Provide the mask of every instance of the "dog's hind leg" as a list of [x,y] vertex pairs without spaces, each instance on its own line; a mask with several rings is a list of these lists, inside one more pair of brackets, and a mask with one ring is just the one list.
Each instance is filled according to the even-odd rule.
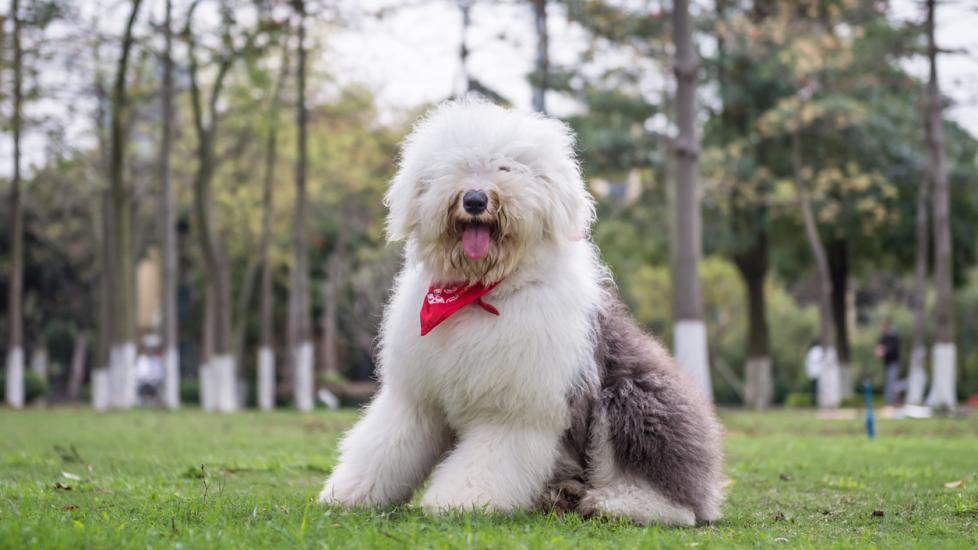
[[366,413],[342,440],[339,460],[318,498],[321,503],[349,506],[386,505],[406,502],[427,477],[436,462],[451,443],[451,434],[440,411],[416,402],[399,393],[397,389],[384,387],[368,408]]
[[607,423],[606,415],[602,411],[594,416],[589,453],[588,490],[578,505],[578,511],[584,516],[599,515],[625,518],[641,524],[659,523],[670,525],[694,525],[696,520],[694,511],[670,500],[642,477],[623,471],[616,463]]

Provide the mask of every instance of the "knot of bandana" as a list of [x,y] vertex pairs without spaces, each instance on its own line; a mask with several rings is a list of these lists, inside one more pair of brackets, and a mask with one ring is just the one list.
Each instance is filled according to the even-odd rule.
[[496,308],[482,299],[488,293],[500,283],[496,282],[488,286],[480,283],[470,285],[440,286],[430,285],[420,311],[421,331],[421,336],[425,336],[438,325],[464,306],[475,303],[488,312],[498,316],[499,312]]

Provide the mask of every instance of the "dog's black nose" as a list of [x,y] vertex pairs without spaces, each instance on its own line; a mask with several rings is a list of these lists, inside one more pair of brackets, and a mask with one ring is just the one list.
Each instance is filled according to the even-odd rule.
[[465,192],[462,200],[465,211],[472,215],[477,215],[482,213],[486,210],[488,202],[488,198],[485,192],[480,190],[474,190]]

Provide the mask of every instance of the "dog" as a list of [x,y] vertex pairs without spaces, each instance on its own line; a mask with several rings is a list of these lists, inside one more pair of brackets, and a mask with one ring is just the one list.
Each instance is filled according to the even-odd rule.
[[339,458],[318,499],[324,504],[351,507],[405,504],[430,479],[419,504],[431,512],[475,509],[500,513],[537,508],[625,518],[643,524],[691,525],[720,517],[722,452],[721,429],[711,404],[677,367],[664,347],[641,331],[619,299],[609,273],[587,235],[596,213],[576,160],[574,132],[557,120],[467,98],[443,103],[418,123],[403,145],[398,169],[385,196],[388,240],[405,242],[404,262],[383,317],[378,348],[380,389],[360,420],[341,440]]

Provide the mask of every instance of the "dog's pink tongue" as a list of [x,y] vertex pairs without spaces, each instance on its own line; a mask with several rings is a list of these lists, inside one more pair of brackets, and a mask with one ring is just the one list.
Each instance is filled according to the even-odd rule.
[[463,250],[468,257],[472,259],[482,259],[488,252],[491,238],[489,226],[471,224],[465,227],[462,237],[462,244]]

